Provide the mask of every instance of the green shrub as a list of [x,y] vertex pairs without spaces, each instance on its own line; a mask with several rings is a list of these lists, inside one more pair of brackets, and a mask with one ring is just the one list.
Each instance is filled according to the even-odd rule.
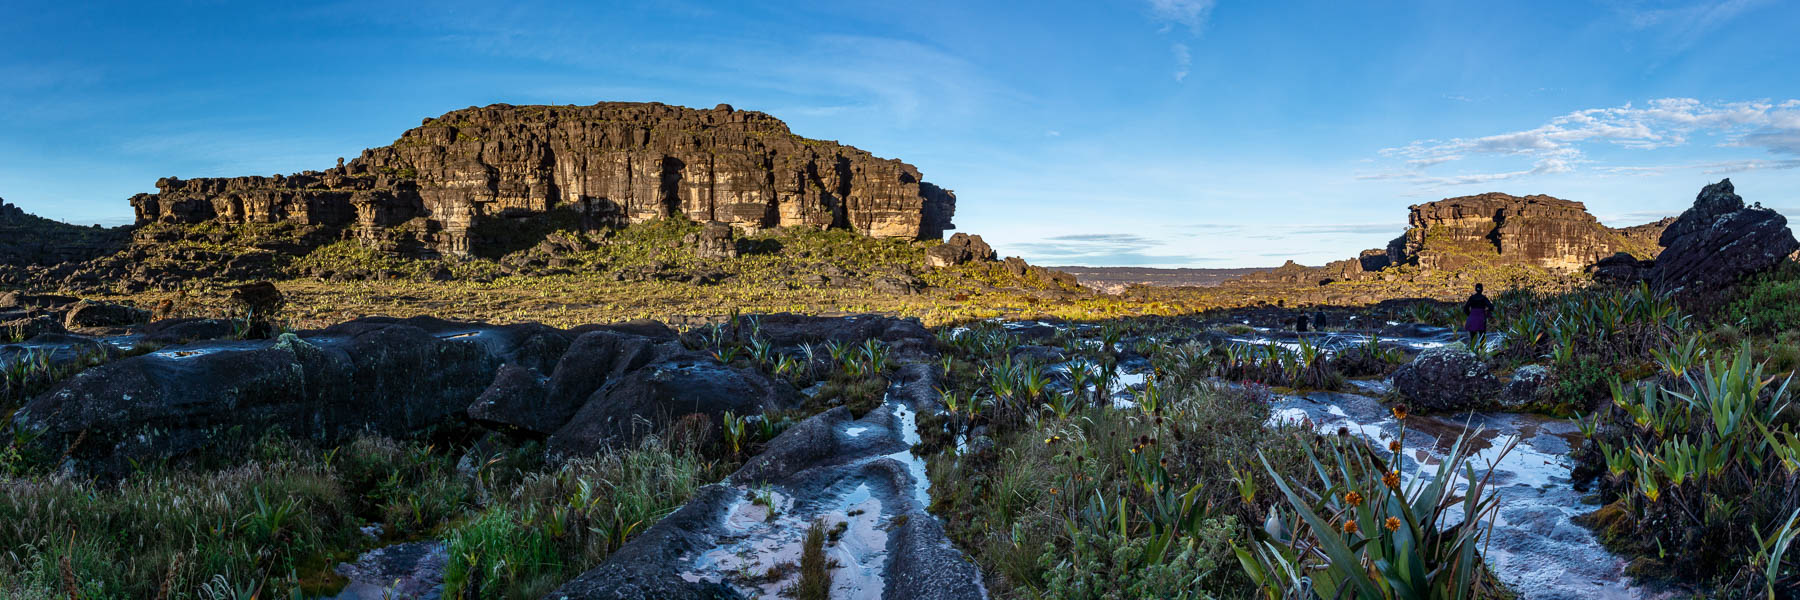
[[1597,480],[1604,500],[1613,503],[1592,517],[1606,541],[1643,558],[1637,575],[1654,577],[1676,572],[1719,587],[1720,593],[1741,597],[1788,589],[1800,582],[1800,570],[1784,552],[1768,553],[1774,540],[1763,535],[1785,529],[1800,504],[1793,491],[1800,465],[1800,437],[1788,404],[1787,378],[1771,377],[1753,359],[1748,342],[1734,353],[1714,357],[1661,385],[1628,380],[1612,384],[1612,406],[1595,414],[1584,428],[1589,438],[1579,454],[1578,474]]
[[1768,334],[1800,329],[1800,303],[1795,300],[1800,297],[1800,264],[1791,262],[1776,270],[1753,278],[1739,289],[1737,298],[1732,301],[1723,312],[1720,319],[1750,332]]

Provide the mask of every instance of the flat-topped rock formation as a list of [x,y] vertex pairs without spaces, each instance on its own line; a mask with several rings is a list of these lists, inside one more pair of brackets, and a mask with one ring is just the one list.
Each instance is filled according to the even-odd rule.
[[1583,203],[1542,195],[1516,196],[1500,193],[1488,193],[1447,199],[1411,206],[1406,231],[1383,248],[1369,249],[1354,257],[1314,268],[1289,261],[1279,268],[1249,274],[1232,281],[1244,285],[1322,284],[1334,281],[1354,281],[1400,277],[1388,267],[1411,265],[1417,267],[1416,275],[1451,273],[1471,267],[1524,266],[1561,274],[1575,274],[1606,258],[1622,252],[1641,259],[1653,258],[1659,250],[1658,240],[1674,218],[1621,229],[1607,227],[1586,211]]
[[[1459,197],[1412,206],[1403,240],[1397,240],[1388,248],[1389,259],[1398,264],[1417,264],[1425,270],[1454,270],[1479,261],[1491,264],[1533,266],[1561,272],[1576,272],[1605,257],[1632,249],[1633,243],[1620,231],[1601,225],[1581,203],[1544,195],[1516,196],[1500,193],[1488,193]],[[1650,233],[1655,226],[1632,227],[1632,238],[1645,241],[1655,238]]]
[[131,198],[139,225],[152,222],[295,223],[351,229],[370,246],[452,255],[479,253],[509,243],[522,221],[545,218],[578,220],[583,225],[633,223],[670,215],[728,223],[742,230],[797,225],[844,228],[877,237],[939,239],[952,224],[954,193],[923,181],[916,167],[834,142],[799,137],[772,115],[720,105],[707,111],[654,103],[615,103],[580,106],[518,106],[499,104],[450,112],[404,133],[393,145],[368,150],[329,169],[284,176],[158,180],[159,192]]

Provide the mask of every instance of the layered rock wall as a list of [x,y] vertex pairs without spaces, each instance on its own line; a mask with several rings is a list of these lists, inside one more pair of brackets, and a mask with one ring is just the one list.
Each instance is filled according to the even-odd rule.
[[1576,272],[1625,248],[1626,242],[1618,232],[1600,224],[1581,203],[1542,195],[1518,197],[1500,193],[1487,193],[1436,201],[1411,207],[1406,238],[1399,252],[1400,262],[1416,263],[1426,270],[1454,270],[1478,261],[1496,264],[1533,266],[1561,272]]
[[461,110],[425,120],[390,146],[372,149],[331,169],[283,176],[158,181],[159,192],[131,198],[139,222],[303,223],[354,228],[362,240],[373,244],[400,232],[443,254],[468,254],[499,243],[516,222],[560,213],[579,219],[584,226],[638,222],[673,215],[727,223],[744,230],[797,225],[846,228],[877,237],[936,239],[952,226],[955,194],[923,181],[915,166],[835,143],[799,137],[772,115],[721,105],[708,111],[651,103],[604,103],[591,106],[516,106],[501,104]]

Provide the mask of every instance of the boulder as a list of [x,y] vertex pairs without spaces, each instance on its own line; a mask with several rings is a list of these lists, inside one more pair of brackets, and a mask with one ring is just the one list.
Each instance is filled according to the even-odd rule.
[[1490,371],[1489,366],[1472,352],[1455,346],[1440,346],[1423,351],[1411,362],[1400,367],[1392,376],[1393,389],[1402,395],[1414,409],[1426,412],[1451,412],[1475,409],[1494,401],[1501,388],[1500,382]]
[[82,301],[69,310],[65,317],[64,326],[70,329],[89,328],[103,328],[124,327],[148,321],[150,315],[148,311],[125,305]]
[[694,246],[696,255],[704,259],[725,259],[734,258],[739,255],[733,229],[730,225],[719,222],[708,222],[701,231],[684,239]]
[[1609,285],[1626,286],[1635,285],[1644,278],[1646,273],[1655,262],[1640,260],[1628,253],[1620,252],[1600,260],[1586,269],[1596,282]]
[[229,338],[238,332],[238,325],[230,321],[221,319],[185,318],[155,321],[145,326],[141,332],[144,342],[166,345],[183,344],[197,341]]
[[262,318],[277,314],[285,304],[285,297],[275,285],[265,280],[239,286],[234,289],[229,299],[230,304],[244,314]]
[[0,294],[0,309],[42,309],[58,307],[78,302],[79,298],[53,295],[36,295],[15,291]]
[[541,380],[537,372],[521,367],[503,368],[489,387],[469,408],[469,415],[478,422],[543,437],[558,432],[589,400],[590,396],[608,382],[626,373],[646,366],[659,354],[656,344],[648,338],[604,330],[596,330],[583,334],[570,343],[547,380]]
[[57,333],[65,330],[62,323],[50,315],[38,315],[38,316],[16,319],[0,323],[0,343],[8,342],[25,341],[46,333]]
[[570,333],[578,335],[592,331],[603,330],[640,336],[658,341],[674,341],[677,337],[676,331],[664,323],[650,319],[637,319],[618,323],[584,325],[569,330]]
[[556,416],[550,411],[542,410],[547,392],[545,382],[535,371],[513,364],[501,366],[493,381],[467,409],[468,416],[477,423],[502,431],[522,431],[540,437],[553,432],[566,421],[566,414]]
[[630,443],[646,434],[659,432],[678,416],[702,413],[718,425],[727,411],[740,415],[760,414],[766,411],[792,408],[798,404],[798,393],[784,382],[774,381],[754,370],[733,368],[696,353],[681,355],[625,373],[594,392],[567,423],[549,438],[549,451],[553,457],[566,458],[588,455],[608,448]]
[[917,293],[923,287],[924,283],[912,278],[885,277],[874,280],[872,288],[876,293],[894,296],[905,296]]
[[1505,386],[1500,396],[1500,403],[1507,408],[1518,408],[1535,402],[1550,377],[1550,369],[1539,365],[1527,365],[1516,370]]
[[1728,178],[1703,188],[1693,205],[1664,230],[1659,241],[1663,249],[1646,277],[1657,290],[1690,294],[1702,294],[1720,291],[1730,287],[1747,275],[1767,270],[1780,264],[1800,248],[1784,217],[1775,211],[1757,206],[1746,206]]
[[993,261],[996,257],[994,250],[978,235],[970,235],[958,232],[943,243],[926,250],[926,263],[928,267],[943,268],[978,261]]
[[76,472],[115,476],[125,473],[133,463],[148,464],[202,454],[215,458],[227,456],[274,427],[294,436],[335,444],[363,431],[392,436],[411,434],[458,417],[488,387],[500,365],[512,358],[519,343],[542,326],[523,325],[482,328],[477,336],[465,334],[470,325],[420,318],[404,320],[375,318],[352,321],[303,337],[285,333],[279,340],[214,342],[168,348],[149,354],[116,360],[82,372],[27,403],[12,419],[16,431],[32,436],[47,456],[64,456]]

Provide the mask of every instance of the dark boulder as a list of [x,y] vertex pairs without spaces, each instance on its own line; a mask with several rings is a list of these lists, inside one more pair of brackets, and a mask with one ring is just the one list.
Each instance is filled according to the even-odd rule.
[[1604,284],[1622,286],[1635,285],[1642,280],[1654,263],[1650,261],[1642,261],[1625,252],[1620,252],[1601,260],[1586,269],[1595,281]]
[[558,420],[547,411],[538,409],[544,404],[547,393],[545,382],[535,371],[508,363],[501,367],[494,380],[467,409],[470,418],[483,425],[503,431],[518,431],[546,435],[562,425],[567,419]]
[[224,319],[178,318],[156,321],[146,325],[141,332],[143,342],[166,345],[183,344],[198,341],[228,338],[238,333],[238,325]]
[[33,317],[21,318],[0,322],[0,342],[25,341],[44,334],[61,332],[65,330],[62,323],[54,317],[49,315],[38,315]]
[[747,319],[740,321],[740,331],[743,336],[756,335],[778,346],[789,346],[830,342],[849,344],[874,339],[892,344],[909,343],[928,343],[935,338],[915,319],[905,319],[873,315],[856,315],[845,317],[822,317],[787,314],[759,315],[753,330]]
[[538,373],[524,367],[510,367],[501,371],[492,384],[469,409],[470,416],[480,422],[543,436],[558,432],[589,400],[590,396],[608,382],[647,365],[659,355],[658,347],[648,338],[598,329],[585,333],[568,345],[547,381],[540,380]]
[[1779,265],[1800,248],[1784,217],[1775,211],[1757,206],[1746,206],[1727,178],[1703,188],[1693,205],[1664,230],[1659,242],[1663,249],[1646,278],[1659,290],[1691,294],[1703,294],[1728,289],[1746,275],[1764,271]]
[[1546,389],[1546,385],[1550,379],[1551,373],[1548,368],[1538,365],[1527,365],[1516,370],[1505,386],[1500,396],[1500,403],[1507,408],[1518,408],[1535,402]]
[[578,335],[593,331],[603,330],[640,336],[659,341],[671,341],[677,339],[677,332],[664,323],[650,319],[637,319],[618,323],[582,325],[569,330],[570,333]]
[[230,296],[229,303],[242,314],[260,317],[265,317],[276,314],[285,306],[285,297],[275,285],[265,280],[236,287]]
[[79,298],[53,295],[34,295],[16,291],[0,294],[0,309],[39,309],[60,307],[78,302]]
[[130,326],[148,321],[150,315],[148,311],[125,305],[84,301],[71,308],[65,316],[64,326],[70,329],[89,328],[109,328]]
[[1450,412],[1468,410],[1486,405],[1496,399],[1501,387],[1497,378],[1491,373],[1488,365],[1473,353],[1454,346],[1442,346],[1423,351],[1411,362],[1400,367],[1392,376],[1393,387],[1416,409],[1427,412]]
[[585,455],[633,441],[643,435],[661,431],[675,418],[691,414],[705,414],[717,425],[727,411],[742,415],[760,414],[766,411],[791,408],[798,404],[798,393],[784,382],[774,381],[754,370],[733,368],[696,353],[680,355],[631,371],[610,381],[594,392],[567,423],[549,439],[551,455],[565,458]]
[[429,319],[363,319],[309,334],[309,340],[289,333],[274,341],[210,342],[114,361],[85,371],[27,403],[12,419],[15,429],[35,438],[49,456],[66,456],[76,471],[106,475],[121,475],[131,463],[148,464],[200,454],[223,457],[270,429],[278,428],[295,437],[338,443],[361,431],[400,437],[457,418],[484,391],[530,326],[488,328],[481,337],[454,333],[464,325]]

